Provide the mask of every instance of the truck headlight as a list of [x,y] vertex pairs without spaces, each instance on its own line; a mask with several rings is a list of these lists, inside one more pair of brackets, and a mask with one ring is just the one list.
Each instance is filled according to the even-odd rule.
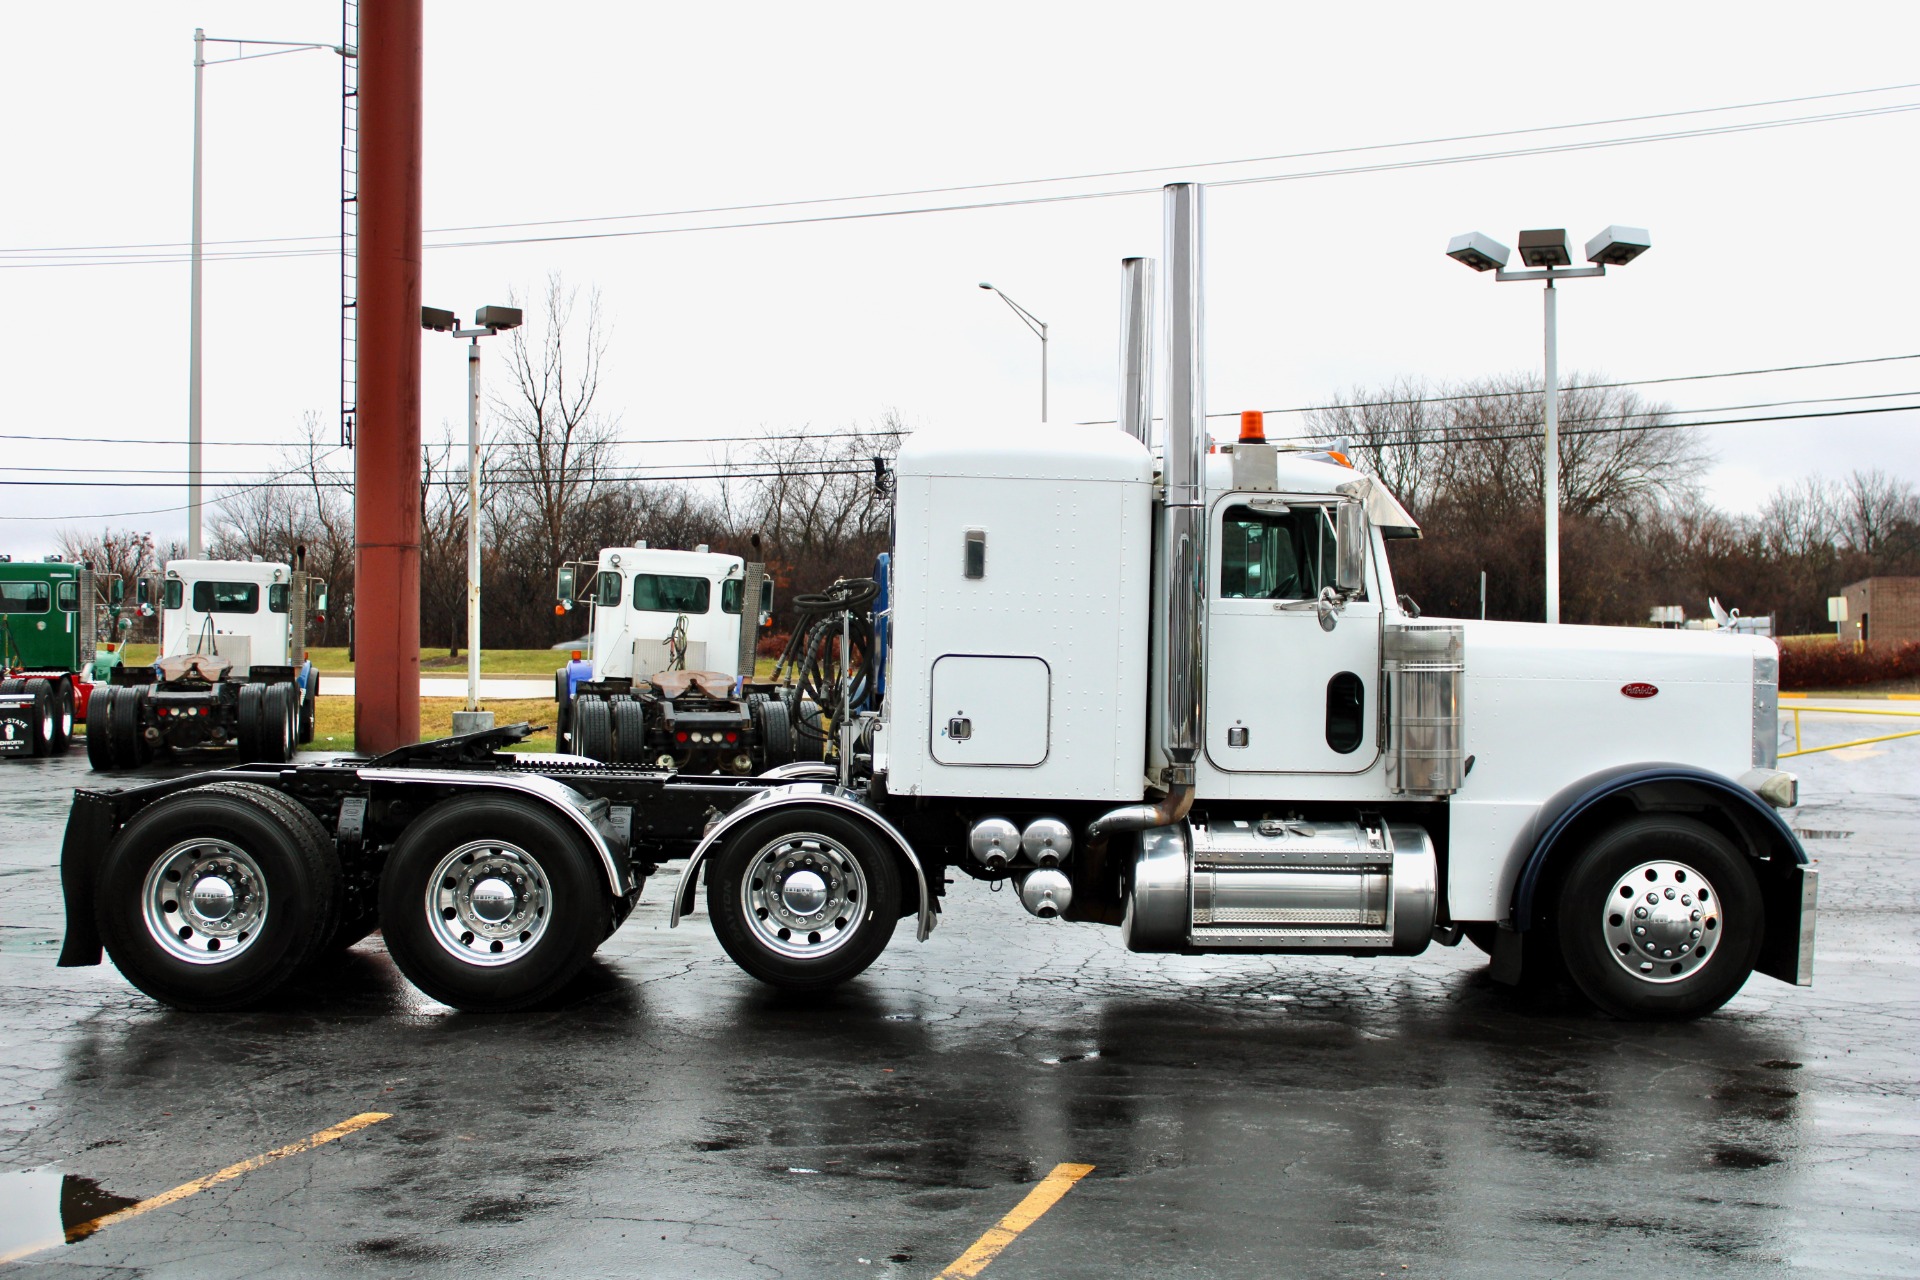
[[1775,769],[1778,763],[1778,737],[1779,659],[1777,651],[1755,656],[1753,661],[1751,765],[1756,768]]

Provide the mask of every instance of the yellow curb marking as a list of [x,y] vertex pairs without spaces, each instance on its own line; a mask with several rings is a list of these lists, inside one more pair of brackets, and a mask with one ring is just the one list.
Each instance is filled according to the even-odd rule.
[[0,1257],[0,1266],[65,1243],[76,1242],[106,1227],[180,1201],[285,1157],[309,1151],[390,1118],[392,1113],[370,1112],[357,1115],[298,1141],[250,1158],[118,1210],[72,1226],[61,1237],[30,1244]]
[[1057,1165],[1018,1205],[970,1246],[963,1254],[940,1273],[938,1280],[967,1280],[978,1275],[1015,1239],[1049,1210],[1081,1179],[1093,1170],[1094,1166],[1087,1164],[1063,1163]]

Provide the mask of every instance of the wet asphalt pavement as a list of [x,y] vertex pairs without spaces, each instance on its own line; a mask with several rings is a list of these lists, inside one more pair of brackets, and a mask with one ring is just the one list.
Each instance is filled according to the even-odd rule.
[[777,998],[731,966],[700,917],[668,930],[664,876],[560,1008],[493,1018],[455,1014],[413,992],[372,938],[266,1013],[205,1017],[166,1011],[102,968],[56,969],[62,915],[55,866],[69,788],[88,779],[84,758],[0,763],[0,1254],[71,1222],[165,1190],[372,1110],[392,1118],[15,1265],[49,1276],[441,1275],[935,1277],[1060,1161],[1095,1169],[990,1265],[987,1277],[1241,1276],[1914,1276],[1920,1265],[1920,739],[1795,760],[1808,801],[1793,817],[1824,871],[1816,986],[1798,990],[1758,977],[1720,1015],[1689,1025],[1638,1025],[1534,1006],[1485,978],[1483,958],[1467,944],[1409,960],[1131,957],[1110,928],[1032,921],[1009,895],[961,882],[931,942],[917,946],[907,925],[869,975],[829,999]]

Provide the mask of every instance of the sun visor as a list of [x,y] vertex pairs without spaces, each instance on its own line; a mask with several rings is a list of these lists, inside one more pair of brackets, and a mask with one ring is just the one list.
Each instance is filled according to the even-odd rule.
[[1362,501],[1369,521],[1381,530],[1385,538],[1418,538],[1422,535],[1417,523],[1387,488],[1373,477],[1363,476],[1336,486],[1339,493]]

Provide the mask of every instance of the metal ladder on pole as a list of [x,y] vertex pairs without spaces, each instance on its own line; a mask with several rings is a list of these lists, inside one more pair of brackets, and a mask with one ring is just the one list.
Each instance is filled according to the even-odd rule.
[[358,207],[358,0],[343,0],[342,56],[342,78],[340,236],[340,391],[340,445],[346,449],[354,446],[357,409],[357,229]]

